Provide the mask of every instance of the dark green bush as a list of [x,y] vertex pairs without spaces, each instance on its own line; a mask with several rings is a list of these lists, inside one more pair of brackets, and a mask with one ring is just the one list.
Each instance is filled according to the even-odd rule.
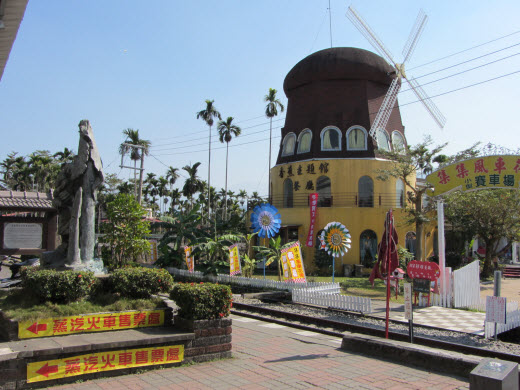
[[152,295],[162,292],[169,292],[173,285],[173,277],[164,269],[159,269],[135,267],[129,267],[116,270],[110,275],[108,284],[113,292],[118,292],[121,296],[131,298],[148,298]]
[[76,271],[70,270],[64,271],[60,271],[49,269],[43,269],[32,267],[23,267],[21,273],[23,289],[29,293],[34,295],[42,302],[49,301],[55,303],[66,303],[75,301],[87,297],[94,288],[97,281],[92,272],[88,271]]
[[174,286],[169,296],[179,307],[178,315],[189,320],[195,320],[218,319],[229,315],[232,302],[232,294],[230,286],[208,283],[181,283]]

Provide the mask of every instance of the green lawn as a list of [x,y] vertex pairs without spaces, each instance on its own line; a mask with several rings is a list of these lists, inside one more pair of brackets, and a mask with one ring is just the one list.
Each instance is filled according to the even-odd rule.
[[0,291],[0,309],[10,318],[19,321],[25,321],[56,317],[70,316],[82,314],[131,310],[149,310],[165,306],[161,298],[141,299],[124,299],[119,297],[114,294],[106,294],[99,296],[92,300],[84,300],[67,304],[40,303],[20,290],[14,290],[10,293],[7,291]]

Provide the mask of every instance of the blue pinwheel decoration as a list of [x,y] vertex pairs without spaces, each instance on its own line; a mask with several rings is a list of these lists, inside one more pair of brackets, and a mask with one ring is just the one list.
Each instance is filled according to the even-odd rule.
[[275,236],[279,231],[281,226],[281,216],[278,211],[275,207],[271,205],[266,203],[266,204],[257,205],[253,210],[250,220],[251,221],[253,230],[258,233],[259,237],[264,237],[271,238]]

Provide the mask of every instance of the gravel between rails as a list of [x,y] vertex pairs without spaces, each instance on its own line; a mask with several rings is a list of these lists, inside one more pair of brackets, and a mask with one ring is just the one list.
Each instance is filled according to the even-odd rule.
[[[233,295],[234,302],[283,311],[318,318],[322,318],[330,320],[384,330],[385,328],[385,321],[377,318],[360,316],[323,309],[296,304],[284,303],[268,303],[253,299],[244,299],[238,295]],[[414,335],[432,338],[448,342],[463,344],[469,346],[482,348],[498,352],[508,353],[520,355],[520,345],[517,344],[491,340],[461,332],[447,331],[440,330],[414,325]],[[392,323],[390,326],[390,330],[397,333],[408,334],[408,325]]]

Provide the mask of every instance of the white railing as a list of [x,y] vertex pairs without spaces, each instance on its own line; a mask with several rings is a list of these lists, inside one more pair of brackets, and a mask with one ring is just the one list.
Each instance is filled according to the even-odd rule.
[[479,266],[479,261],[477,260],[453,272],[453,302],[455,308],[469,308],[480,305],[480,279],[479,275],[480,271]]
[[310,305],[323,306],[329,308],[365,313],[369,314],[372,313],[371,299],[363,297],[349,296],[331,293],[324,294],[322,291],[317,291],[309,288],[307,289],[296,289],[292,291],[292,301],[297,303],[312,304]]
[[311,288],[317,292],[335,294],[339,294],[340,290],[339,283],[314,282],[300,283],[290,283],[264,279],[249,278],[237,276],[231,276],[226,274],[210,275],[205,275],[199,271],[190,272],[186,270],[169,267],[168,266],[167,271],[174,275],[177,275],[190,278],[201,281],[206,280],[215,283],[227,283],[250,287],[269,289],[286,290],[291,291],[299,289],[304,289]]
[[[520,314],[519,305],[517,301],[507,302],[506,311],[506,324],[497,324],[497,334],[499,334],[515,328],[520,326]],[[485,338],[491,338],[495,336],[495,323],[489,322],[485,322]]]

